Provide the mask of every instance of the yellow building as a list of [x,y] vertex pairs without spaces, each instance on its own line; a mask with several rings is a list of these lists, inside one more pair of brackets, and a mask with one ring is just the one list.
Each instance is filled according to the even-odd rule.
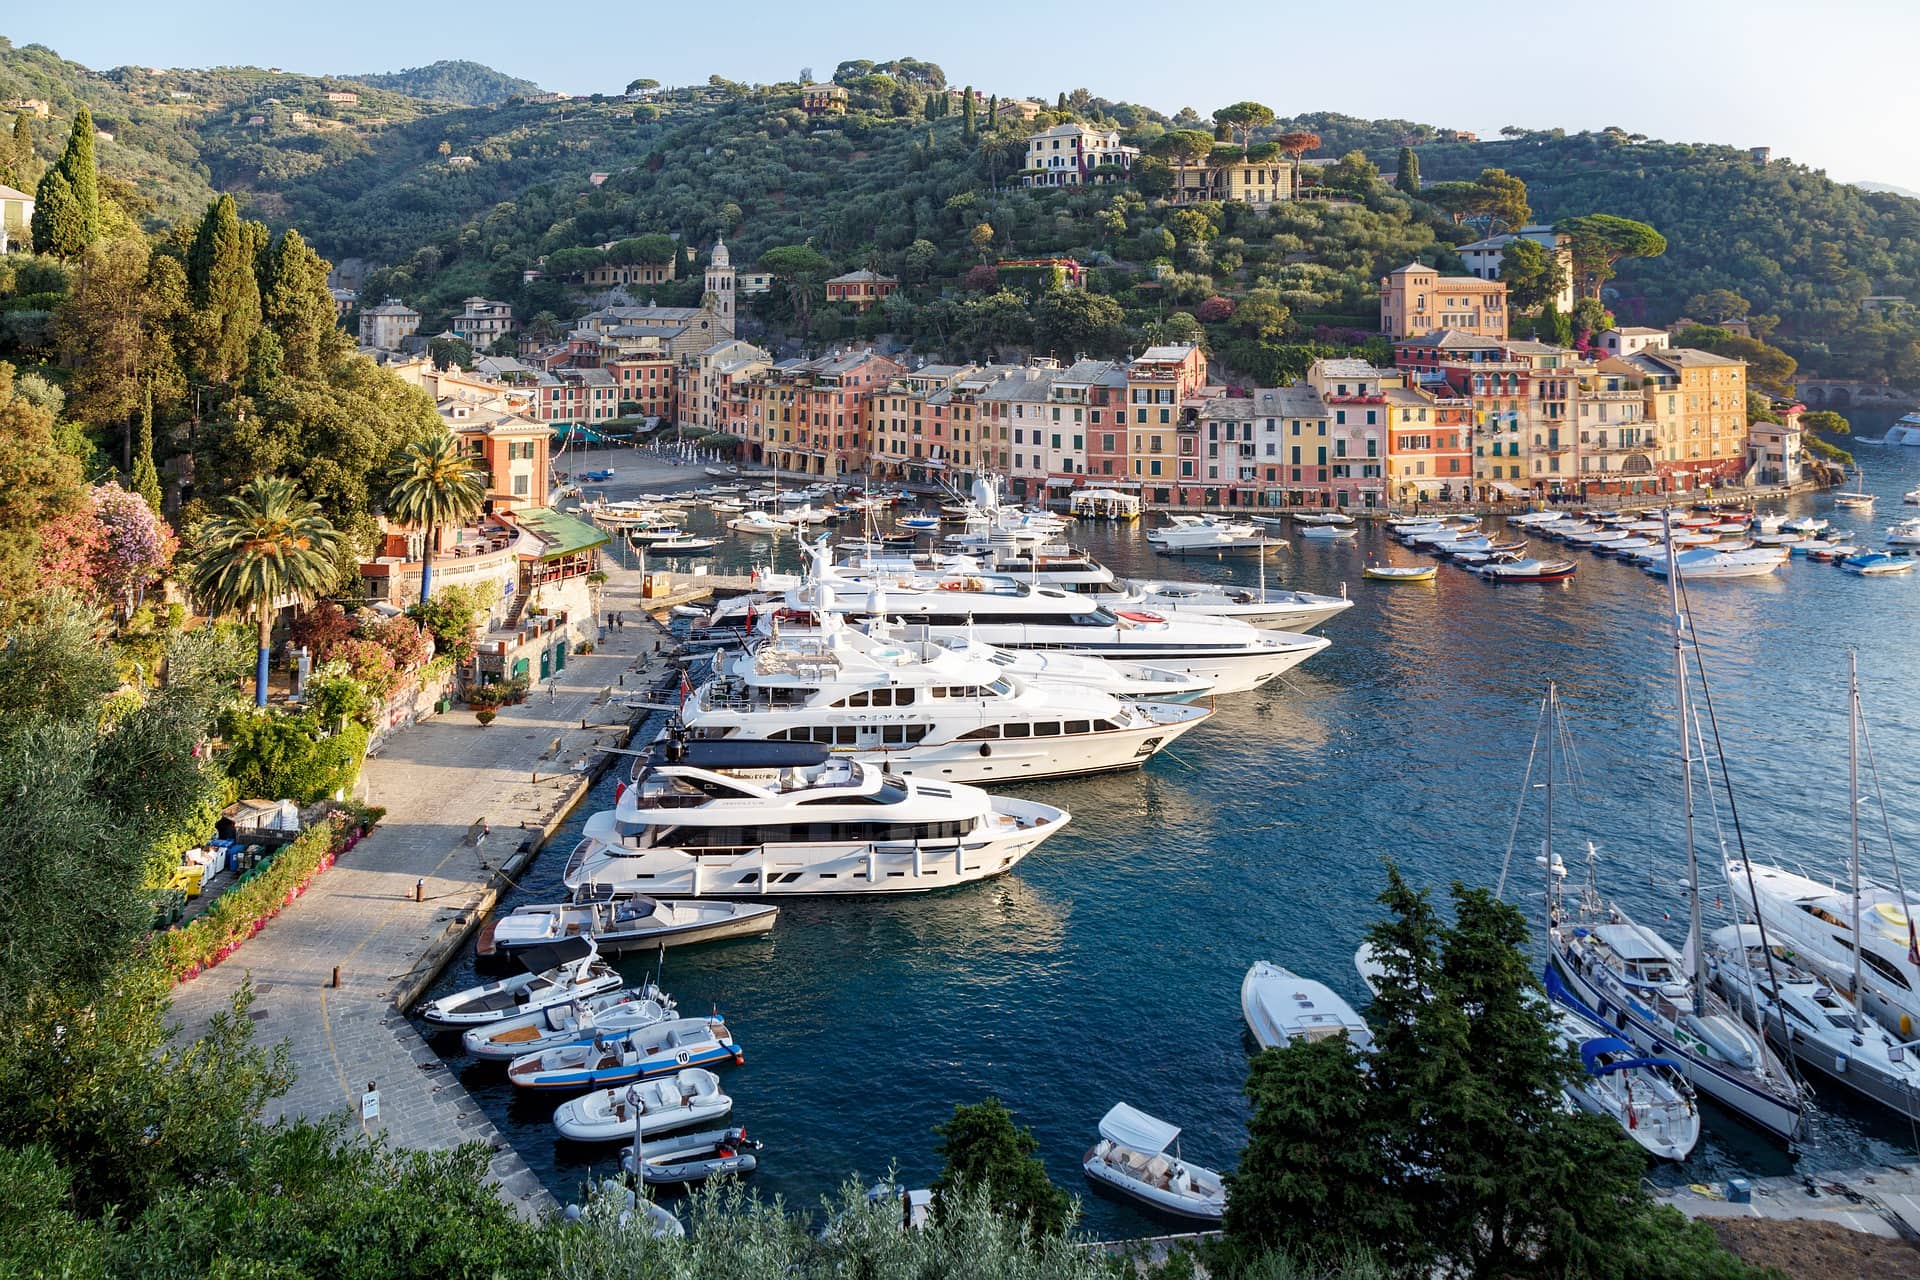
[[1468,276],[1441,276],[1435,269],[1414,261],[1381,279],[1381,331],[1393,342],[1447,329],[1482,337],[1505,339],[1509,330],[1505,283]]

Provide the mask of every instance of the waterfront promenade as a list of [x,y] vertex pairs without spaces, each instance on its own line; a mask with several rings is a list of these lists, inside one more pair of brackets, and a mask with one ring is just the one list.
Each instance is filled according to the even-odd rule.
[[[626,627],[606,633],[595,654],[572,657],[550,694],[544,684],[483,729],[467,711],[452,711],[396,734],[365,765],[359,790],[364,801],[388,809],[382,824],[229,960],[175,990],[173,1014],[190,1038],[252,977],[257,995],[252,1014],[260,1041],[287,1041],[298,1080],[268,1116],[320,1118],[345,1111],[370,1133],[383,1133],[399,1148],[443,1149],[478,1140],[494,1147],[493,1175],[505,1198],[530,1215],[552,1206],[550,1196],[397,1007],[418,994],[491,904],[523,842],[537,846],[583,794],[604,748],[623,745],[634,715],[617,705],[619,695],[640,690],[661,661],[653,652],[663,633],[641,612],[639,575],[610,563],[600,612],[625,611]],[[378,1117],[370,1122],[360,1117],[362,1095],[371,1081],[379,1087]],[[483,822],[492,833],[475,840]]]

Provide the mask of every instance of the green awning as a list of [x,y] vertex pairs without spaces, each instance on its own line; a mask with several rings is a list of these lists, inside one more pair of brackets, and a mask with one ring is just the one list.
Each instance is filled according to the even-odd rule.
[[538,558],[543,560],[552,559],[607,544],[612,540],[606,532],[587,522],[544,508],[531,508],[511,512],[512,519],[539,536],[546,545]]

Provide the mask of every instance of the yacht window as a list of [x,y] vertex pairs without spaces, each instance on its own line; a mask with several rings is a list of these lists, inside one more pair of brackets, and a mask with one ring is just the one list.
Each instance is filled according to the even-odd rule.
[[930,697],[937,699],[943,699],[949,696],[949,690],[943,686],[933,686],[930,690]]
[[1004,726],[1004,737],[1009,738],[1025,738],[1031,736],[1032,726],[1022,723],[1011,723]]
[[1121,727],[1111,720],[1103,719],[1094,721],[1094,732],[1111,732],[1116,731]]
[[957,740],[964,741],[972,740],[995,739],[1001,737],[999,725],[986,725],[969,731],[961,735]]
[[877,707],[894,705],[895,691],[890,688],[873,690],[871,694],[871,704]]
[[915,699],[915,691],[910,688],[896,688],[893,692],[895,706],[908,706],[913,704]]
[[836,735],[835,740],[838,745],[852,745],[855,740],[855,728],[851,726],[841,726],[835,731]]
[[1004,678],[994,680],[992,685],[988,686],[988,690],[993,696],[1002,697],[1009,696],[1013,690],[1011,683]]
[[1040,722],[1032,726],[1034,736],[1060,736],[1061,732],[1060,722]]
[[867,707],[870,702],[870,696],[868,692],[862,691],[851,695],[844,700],[843,705],[851,707]]
[[1092,722],[1085,720],[1066,721],[1065,732],[1070,735],[1090,733],[1092,726]]
[[882,734],[882,741],[889,745],[904,745],[906,740],[905,733],[905,725],[888,725],[883,727]]
[[1863,964],[1874,971],[1877,975],[1905,990],[1911,990],[1911,985],[1905,974],[1895,965],[1872,951],[1862,949],[1860,958]]

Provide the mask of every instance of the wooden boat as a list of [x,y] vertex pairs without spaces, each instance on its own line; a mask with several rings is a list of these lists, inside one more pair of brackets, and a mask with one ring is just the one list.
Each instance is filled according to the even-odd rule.
[[1437,577],[1437,568],[1433,566],[1411,566],[1367,565],[1363,571],[1363,576],[1368,579],[1393,582],[1431,582]]
[[755,1153],[762,1145],[749,1138],[743,1126],[640,1143],[637,1162],[631,1146],[622,1157],[622,1167],[648,1185],[696,1184],[723,1173],[750,1173],[758,1166]]
[[763,934],[772,929],[779,908],[773,904],[699,899],[660,900],[641,896],[602,898],[585,902],[524,905],[496,922],[492,935],[494,949],[507,953],[566,937],[589,937],[605,955],[666,946],[678,946]]
[[730,1112],[733,1100],[720,1088],[718,1077],[704,1069],[686,1068],[669,1077],[662,1077],[627,1086],[599,1090],[565,1101],[554,1113],[554,1125],[560,1136],[578,1142],[630,1141],[637,1135],[665,1133],[718,1119]]
[[1180,1129],[1123,1103],[1117,1103],[1099,1123],[1100,1141],[1083,1157],[1083,1170],[1090,1179],[1149,1206],[1182,1217],[1217,1222],[1223,1220],[1227,1197],[1223,1179],[1215,1171],[1185,1162],[1178,1148]]

